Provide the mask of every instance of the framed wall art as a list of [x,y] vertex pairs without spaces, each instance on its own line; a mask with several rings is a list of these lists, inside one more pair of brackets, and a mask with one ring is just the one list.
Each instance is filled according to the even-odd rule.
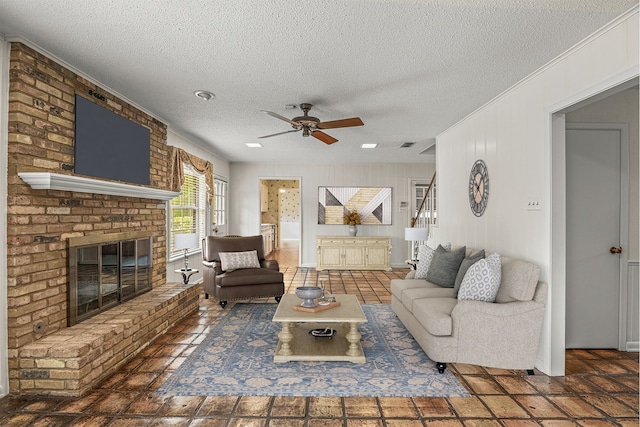
[[318,196],[318,224],[343,224],[344,215],[351,212],[359,212],[361,224],[370,225],[392,225],[391,213],[392,209],[392,187],[319,187]]

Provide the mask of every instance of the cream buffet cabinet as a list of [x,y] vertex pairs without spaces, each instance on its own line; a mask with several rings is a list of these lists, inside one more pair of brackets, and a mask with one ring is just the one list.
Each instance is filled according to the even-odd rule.
[[391,270],[390,266],[391,242],[390,237],[353,237],[331,236],[317,236],[317,256],[318,260],[316,269],[319,271],[327,269],[346,270]]

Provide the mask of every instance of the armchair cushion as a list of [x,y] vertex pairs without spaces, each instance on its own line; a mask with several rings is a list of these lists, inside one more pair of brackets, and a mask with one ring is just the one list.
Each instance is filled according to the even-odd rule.
[[244,268],[239,270],[229,271],[216,277],[216,284],[220,287],[226,287],[252,285],[268,284],[282,282],[282,273],[268,269],[256,268]]
[[257,255],[257,250],[253,250],[251,251],[225,252],[219,252],[221,264],[221,269],[224,271],[230,271],[248,268],[261,268]]

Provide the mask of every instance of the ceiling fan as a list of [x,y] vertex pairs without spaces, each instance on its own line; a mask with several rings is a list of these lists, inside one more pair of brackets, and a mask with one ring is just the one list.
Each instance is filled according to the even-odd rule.
[[304,115],[290,119],[273,112],[262,110],[261,111],[274,117],[292,124],[293,130],[286,131],[259,137],[260,138],[267,138],[288,133],[302,131],[302,137],[312,136],[327,144],[332,144],[339,141],[319,129],[330,129],[348,127],[360,126],[364,125],[361,119],[357,117],[333,121],[321,122],[318,118],[308,115],[309,110],[312,108],[312,104],[307,103],[303,103],[299,106]]

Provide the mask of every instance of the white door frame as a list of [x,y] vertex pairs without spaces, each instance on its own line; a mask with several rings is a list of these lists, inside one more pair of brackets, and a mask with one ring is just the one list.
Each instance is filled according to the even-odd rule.
[[628,296],[627,277],[629,238],[629,167],[628,156],[624,155],[629,153],[629,127],[627,124],[615,123],[566,123],[565,130],[614,130],[620,132],[620,219],[620,232],[619,241],[623,251],[619,260],[619,268],[620,274],[618,310],[619,315],[618,322],[618,350],[626,351],[627,331],[627,317],[628,313],[626,301]]
[[566,315],[566,168],[565,113],[634,86],[638,84],[639,68],[635,66],[624,72],[603,81],[596,85],[548,107],[545,116],[547,133],[545,163],[549,168],[545,184],[548,192],[546,216],[547,230],[549,238],[549,258],[551,285],[546,311],[549,324],[545,325],[545,329],[549,332],[545,346],[546,354],[542,355],[543,371],[553,376],[565,376],[565,358],[566,342],[565,337]]

